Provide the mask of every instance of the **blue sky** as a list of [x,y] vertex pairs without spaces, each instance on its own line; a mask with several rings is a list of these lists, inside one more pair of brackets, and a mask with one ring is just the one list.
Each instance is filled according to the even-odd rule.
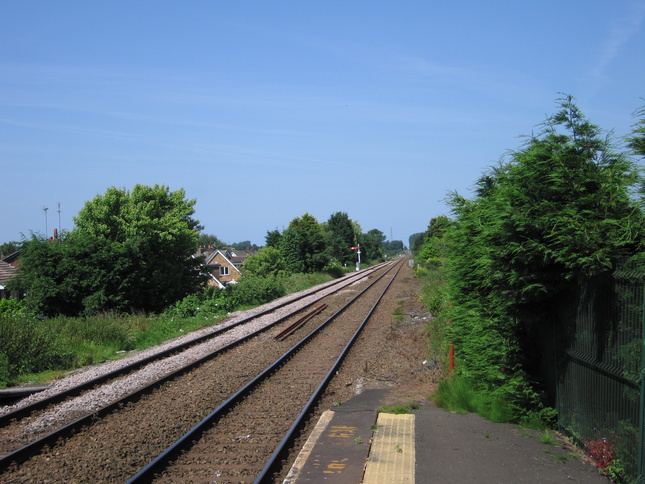
[[424,231],[431,217],[450,212],[443,199],[453,190],[468,196],[475,180],[509,150],[520,148],[524,136],[555,111],[558,93],[572,94],[591,121],[621,137],[630,132],[634,111],[645,104],[645,1],[626,0],[397,2],[371,1],[110,1],[25,1],[0,3],[0,161],[2,168],[0,243],[45,231],[45,206],[49,232],[59,225],[68,230],[82,205],[111,186],[131,188],[135,183],[184,188],[188,198],[196,199],[196,216],[208,232],[229,243],[247,240],[262,246],[267,231],[286,227],[292,219],[308,212],[322,222],[338,211],[345,212],[366,231],[377,228],[390,239],[407,241],[411,234]]

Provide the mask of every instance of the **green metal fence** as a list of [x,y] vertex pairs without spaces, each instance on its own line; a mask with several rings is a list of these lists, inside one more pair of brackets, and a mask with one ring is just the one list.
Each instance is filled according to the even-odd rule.
[[556,406],[558,411],[560,428],[572,436],[613,473],[618,475],[623,482],[645,484],[643,473],[643,411],[644,405],[642,368],[644,368],[643,343],[645,269],[630,267],[618,270],[611,276],[588,281],[581,286],[569,321],[560,321],[556,341],[557,352],[556,373],[557,385]]

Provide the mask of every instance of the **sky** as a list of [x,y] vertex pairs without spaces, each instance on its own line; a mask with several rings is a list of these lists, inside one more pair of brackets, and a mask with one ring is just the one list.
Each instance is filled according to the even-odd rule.
[[44,1],[0,1],[0,243],[74,227],[73,219],[86,202],[112,187],[131,189],[136,184],[165,185],[171,190],[184,189],[205,232],[229,244],[247,240],[262,247],[268,231],[285,229],[291,220],[308,212],[321,223],[337,212],[345,212],[366,231],[380,229],[388,239],[408,242],[410,235],[425,231],[431,218],[451,213],[445,197],[454,192],[470,197],[475,181],[509,151],[518,148],[556,108],[562,93],[573,95],[579,108],[591,121],[618,138],[627,135],[636,121],[633,113],[645,104],[645,0],[439,1],[170,1]]

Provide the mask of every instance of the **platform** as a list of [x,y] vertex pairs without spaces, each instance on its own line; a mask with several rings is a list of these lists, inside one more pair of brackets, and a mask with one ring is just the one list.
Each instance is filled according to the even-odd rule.
[[285,479],[284,484],[324,483],[345,484],[407,483],[414,484],[415,455],[414,440],[414,415],[376,414],[380,399],[385,392],[380,390],[369,390],[331,411],[324,412]]

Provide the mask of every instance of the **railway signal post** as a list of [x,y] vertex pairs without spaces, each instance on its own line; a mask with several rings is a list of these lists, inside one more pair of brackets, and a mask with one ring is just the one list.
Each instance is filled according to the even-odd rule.
[[356,271],[359,271],[360,269],[360,261],[361,263],[360,257],[361,253],[360,248],[360,244],[356,244],[358,245],[355,247],[350,247],[350,250],[357,250],[357,254],[358,258],[356,266]]

